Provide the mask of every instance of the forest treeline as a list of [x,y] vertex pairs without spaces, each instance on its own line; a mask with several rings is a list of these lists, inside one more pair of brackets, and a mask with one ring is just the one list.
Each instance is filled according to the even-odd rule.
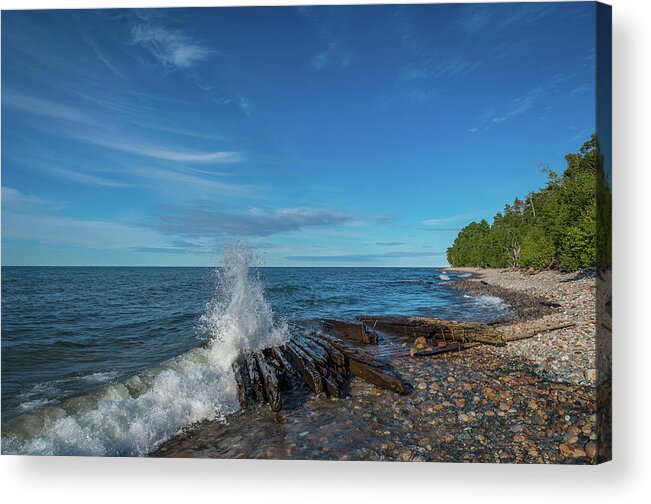
[[592,135],[591,139],[582,145],[579,152],[566,155],[567,166],[562,175],[545,168],[548,179],[546,185],[537,191],[529,193],[524,199],[517,198],[494,217],[491,225],[484,219],[479,222],[472,222],[461,229],[447,253],[448,262],[453,266],[508,267],[543,269],[553,268],[576,270],[597,265],[607,267],[610,262],[610,190],[604,175],[603,162],[596,136]]

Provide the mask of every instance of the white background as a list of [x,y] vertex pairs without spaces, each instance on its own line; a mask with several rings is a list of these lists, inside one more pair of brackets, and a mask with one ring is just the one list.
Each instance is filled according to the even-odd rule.
[[[135,501],[156,502],[212,502],[233,501],[334,503],[361,502],[423,503],[430,502],[522,502],[526,503],[609,502],[651,502],[651,429],[649,373],[651,366],[651,330],[648,326],[651,305],[648,293],[651,250],[649,239],[651,190],[650,100],[651,2],[644,0],[613,0],[614,82],[613,112],[614,196],[614,461],[597,467],[454,464],[191,460],[177,460],[56,457],[0,457],[0,493],[5,502],[65,502],[118,503]],[[20,1],[0,0],[1,9],[24,8],[139,7],[182,6],[181,1],[147,0],[117,2],[80,0]],[[194,1],[190,5],[268,5],[309,3],[286,1]],[[325,3],[372,3],[342,1]]]

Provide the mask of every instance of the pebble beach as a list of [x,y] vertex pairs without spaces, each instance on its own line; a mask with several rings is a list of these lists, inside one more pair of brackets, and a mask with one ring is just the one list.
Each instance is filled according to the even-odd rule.
[[548,271],[533,274],[508,270],[462,269],[470,276],[453,286],[471,294],[489,294],[501,297],[509,306],[513,317],[504,329],[513,332],[524,331],[534,323],[577,323],[572,327],[543,333],[499,347],[485,345],[431,357],[413,357],[405,354],[389,358],[391,364],[415,389],[403,397],[354,378],[344,399],[309,398],[275,413],[264,407],[237,413],[225,423],[205,422],[191,427],[158,448],[151,456],[238,458],[346,460],[592,464],[597,454],[595,372],[595,275],[589,271],[577,274]]
[[[577,326],[539,334],[530,339],[511,342],[505,347],[492,350],[505,358],[514,357],[523,358],[532,363],[537,373],[561,381],[594,385],[596,375],[595,366],[595,275],[590,270],[578,273],[562,273],[555,271],[544,271],[533,274],[528,274],[517,270],[464,268],[456,270],[472,273],[473,279],[458,283],[457,287],[476,293],[486,292],[500,294],[508,298],[506,291],[522,299],[521,293],[529,297],[523,307],[516,306],[517,321],[510,325],[514,333],[525,330],[532,318],[538,323],[560,324],[573,321]],[[537,312],[532,316],[529,311]]]

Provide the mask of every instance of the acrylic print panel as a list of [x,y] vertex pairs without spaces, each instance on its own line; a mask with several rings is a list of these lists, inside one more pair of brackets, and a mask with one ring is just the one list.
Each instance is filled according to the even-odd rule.
[[457,4],[235,8],[7,11],[2,13],[2,454],[592,464],[610,459],[610,206],[612,174],[610,136],[610,8],[600,3]]

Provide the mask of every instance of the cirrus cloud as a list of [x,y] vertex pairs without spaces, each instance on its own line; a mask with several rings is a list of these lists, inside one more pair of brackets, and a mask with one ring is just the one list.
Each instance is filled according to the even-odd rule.
[[131,32],[132,42],[146,50],[161,66],[168,68],[174,68],[189,69],[210,56],[214,51],[180,31],[171,29],[155,23],[146,22],[133,26]]
[[315,208],[298,207],[292,208],[278,209],[270,213],[257,208],[246,214],[241,214],[213,211],[200,208],[180,208],[171,213],[159,216],[159,221],[153,226],[162,232],[179,236],[213,236],[217,235],[250,236],[262,237],[285,232],[295,231],[308,227],[327,226],[348,223],[353,220],[351,216],[339,210]]

